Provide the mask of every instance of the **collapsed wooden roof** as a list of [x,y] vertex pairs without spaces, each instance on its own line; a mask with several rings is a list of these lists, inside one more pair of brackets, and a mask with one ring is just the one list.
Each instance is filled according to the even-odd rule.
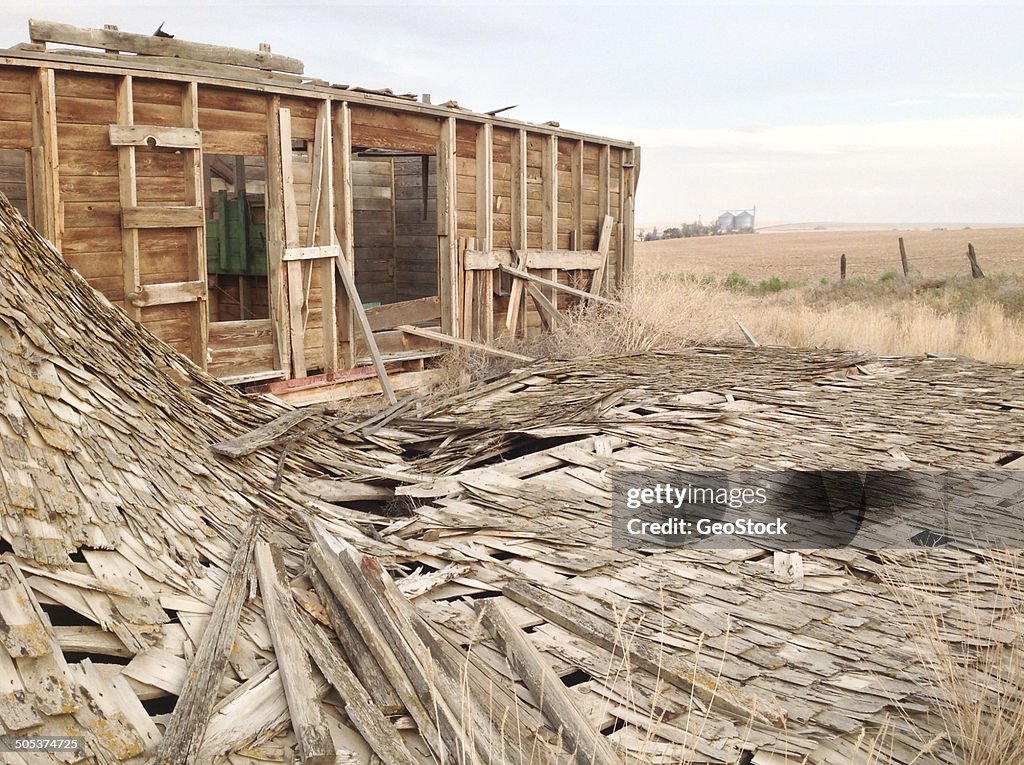
[[611,547],[609,468],[666,466],[712,469],[877,467],[991,468],[1019,461],[1024,370],[957,360],[874,359],[851,354],[770,349],[714,349],[538,364],[437,403],[416,399],[357,423],[320,408],[288,413],[270,402],[243,398],[196,369],[90,289],[3,200],[0,211],[0,517],[0,719],[7,734],[80,736],[81,751],[6,758],[11,762],[272,762],[552,762],[852,763],[880,750],[891,763],[959,762],[950,694],[923,656],[946,652],[983,709],[991,692],[1021,703],[1020,672],[1005,671],[1021,643],[1024,577],[1019,553],[956,549],[911,553],[836,550],[804,553],[800,580],[778,570],[764,551],[620,550]]

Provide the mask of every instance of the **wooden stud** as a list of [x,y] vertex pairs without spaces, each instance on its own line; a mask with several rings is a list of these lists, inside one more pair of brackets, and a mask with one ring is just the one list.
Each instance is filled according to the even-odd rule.
[[584,141],[578,140],[573,143],[571,161],[571,206],[572,230],[575,234],[573,245],[570,249],[577,250],[584,249],[582,242],[583,232],[583,183],[584,169],[583,165]]
[[619,204],[617,216],[618,225],[617,230],[615,257],[615,283],[618,288],[625,287],[625,282],[623,268],[626,258],[625,251],[624,222],[629,210],[626,193],[627,171],[624,166],[627,155],[624,150],[619,153],[620,157],[619,176],[619,191],[618,200]]
[[442,123],[438,151],[436,188],[439,260],[439,290],[442,306],[442,329],[447,335],[458,336],[461,328],[459,287],[460,281],[457,234],[456,172],[455,163],[456,141],[456,118],[450,117]]
[[[543,155],[542,180],[543,207],[542,228],[542,249],[554,250],[558,248],[558,136],[552,135],[546,137]],[[541,275],[552,281],[557,281],[557,269],[548,269]],[[542,292],[549,301],[553,303],[557,298],[553,290],[546,288]]]
[[626,208],[623,215],[620,219],[623,224],[623,244],[624,248],[623,267],[623,278],[627,280],[631,278],[634,264],[634,252],[635,196],[640,170],[640,147],[635,147],[631,153],[631,167],[627,168],[626,193]]
[[[477,215],[476,246],[483,250],[490,250],[493,245],[493,207],[494,203],[493,180],[493,128],[488,122],[478,127],[476,146],[476,209]],[[494,312],[495,272],[481,274],[480,281],[479,321],[478,325],[479,335],[472,336],[486,344],[493,342]]]
[[[602,143],[599,153],[599,177],[598,200],[598,219],[603,222],[606,216],[611,216],[610,197],[610,146]],[[602,275],[601,284],[592,284],[590,289],[607,294],[609,290],[609,279],[610,269],[605,268]]]
[[285,243],[282,190],[282,172],[280,118],[280,96],[271,96],[267,103],[266,184],[266,218],[269,298],[274,350],[274,366],[283,371],[291,369],[291,354],[289,337],[287,333],[288,317],[283,259]]
[[61,211],[58,166],[57,123],[54,86],[54,71],[48,68],[40,68],[33,82],[33,108],[32,129],[33,135],[32,166],[32,192],[33,222],[41,232],[59,251],[62,245],[63,219]]
[[[310,231],[311,242],[329,246],[336,240],[333,165],[333,131],[331,125],[332,105],[328,98],[319,104],[314,145],[317,157],[313,175],[318,181],[318,189],[315,199],[317,213]],[[338,259],[336,254],[331,259],[319,261],[319,273],[321,293],[323,368],[325,372],[337,371],[339,367],[338,311],[335,266],[333,260]],[[315,201],[311,199],[311,218]]]
[[[521,250],[522,254],[515,265],[521,270],[525,267],[527,240],[527,132],[520,128],[513,135],[511,157],[512,182],[511,205],[511,245],[513,250]],[[525,287],[520,281],[514,281],[511,286],[506,321],[506,329],[512,338],[516,336],[517,328],[521,322],[525,336],[526,319],[525,303],[523,296]]]
[[[341,102],[337,118],[333,122],[334,145],[337,158],[333,168],[334,182],[337,192],[335,203],[335,227],[338,240],[351,271],[355,274],[352,175],[351,113],[347,102]],[[339,362],[350,368],[355,365],[354,308],[346,293],[338,297],[336,312],[340,340],[344,345],[344,355]]]
[[[463,268],[463,280],[462,327],[461,335],[466,338],[474,338],[476,329],[479,325],[475,321],[475,311],[479,310],[479,305],[474,294],[476,286],[475,271],[468,271]],[[458,237],[459,251],[459,262],[463,264],[466,251],[474,246],[475,239],[469,239],[465,237]],[[481,282],[485,275],[481,273]]]
[[[196,210],[198,218],[193,229],[187,235],[189,279],[203,284],[203,293],[194,304],[191,313],[191,342],[193,350],[193,359],[200,368],[207,369],[209,338],[209,316],[205,219],[203,210],[204,196],[202,149],[183,149],[185,188],[185,203]],[[182,123],[185,128],[199,130],[198,84],[194,81],[186,84],[182,104]]]
[[[131,228],[121,228],[123,289],[126,297],[141,291],[141,277],[138,230]],[[122,210],[137,208],[135,146],[118,146],[118,167],[120,204]],[[119,125],[133,125],[133,97],[132,76],[126,75],[118,81],[116,93],[116,104]],[[124,307],[130,316],[137,321],[141,321],[141,308],[132,305],[126,300]]]
[[[291,376],[297,378],[304,377],[307,370],[305,360],[305,296],[303,267],[301,261],[290,261],[286,263],[288,324],[291,349]],[[279,143],[284,231],[284,244],[286,249],[299,246],[299,230],[297,206],[295,196],[292,157],[291,109],[281,107],[279,111]]]

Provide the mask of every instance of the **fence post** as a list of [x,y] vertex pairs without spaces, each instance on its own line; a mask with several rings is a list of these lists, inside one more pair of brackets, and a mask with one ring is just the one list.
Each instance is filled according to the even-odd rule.
[[842,253],[840,260],[840,280],[846,280],[847,261],[847,257],[845,253]]
[[967,258],[971,263],[971,274],[975,279],[979,279],[985,275],[985,273],[978,264],[978,257],[974,251],[974,245],[969,242],[967,244]]
[[909,270],[904,241],[903,237],[899,237],[898,240],[902,268],[903,274],[905,278],[909,276]]

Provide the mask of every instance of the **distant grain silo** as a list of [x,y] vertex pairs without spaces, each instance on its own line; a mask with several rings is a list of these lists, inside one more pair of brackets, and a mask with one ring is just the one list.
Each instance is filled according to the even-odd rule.
[[736,231],[749,231],[754,229],[754,214],[745,210],[733,216],[733,226]]
[[727,233],[733,231],[735,228],[735,217],[730,211],[724,211],[718,217],[718,231],[721,233]]

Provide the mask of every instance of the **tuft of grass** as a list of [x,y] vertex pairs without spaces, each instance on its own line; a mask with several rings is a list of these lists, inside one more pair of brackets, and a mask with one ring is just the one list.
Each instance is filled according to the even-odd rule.
[[899,275],[895,270],[885,271],[879,278],[878,281],[882,283],[890,282],[894,282],[899,279]]
[[737,272],[733,271],[728,274],[722,281],[722,286],[726,289],[737,291],[742,290],[748,290],[751,286],[751,282]]
[[789,280],[784,280],[775,275],[759,282],[753,290],[755,293],[767,294],[780,292],[784,290],[793,288],[797,286],[797,282]]

